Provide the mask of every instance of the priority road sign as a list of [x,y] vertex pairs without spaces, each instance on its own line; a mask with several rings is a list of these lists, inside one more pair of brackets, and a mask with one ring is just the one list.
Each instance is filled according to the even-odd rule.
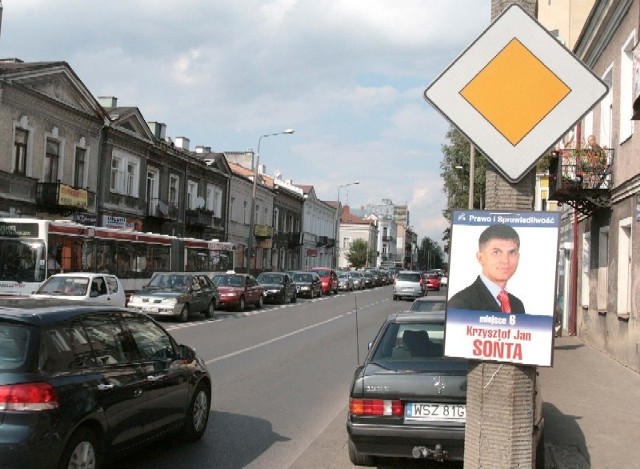
[[515,3],[505,10],[424,92],[425,99],[457,127],[494,165],[512,183],[518,182],[553,145],[584,115],[605,96],[608,90],[607,85],[601,80],[542,26]]

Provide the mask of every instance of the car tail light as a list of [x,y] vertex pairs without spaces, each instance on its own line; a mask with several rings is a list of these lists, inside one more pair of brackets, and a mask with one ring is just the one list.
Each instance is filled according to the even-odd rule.
[[39,382],[34,383],[28,383],[12,385],[0,385],[0,411],[35,411],[55,409],[59,407],[59,399],[57,394],[53,387],[47,383]]
[[366,399],[350,398],[349,406],[351,415],[362,416],[402,416],[404,412],[404,407],[402,401],[398,400]]

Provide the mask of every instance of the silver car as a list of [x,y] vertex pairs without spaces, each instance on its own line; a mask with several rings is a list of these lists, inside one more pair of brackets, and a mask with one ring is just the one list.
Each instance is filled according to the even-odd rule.
[[393,292],[393,300],[404,299],[414,299],[426,295],[426,286],[421,272],[417,271],[412,271],[404,270],[398,272],[394,281]]

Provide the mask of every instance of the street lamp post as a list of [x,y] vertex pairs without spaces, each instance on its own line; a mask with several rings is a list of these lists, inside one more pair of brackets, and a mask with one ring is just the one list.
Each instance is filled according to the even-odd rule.
[[252,190],[250,221],[247,256],[248,256],[247,265],[247,270],[250,274],[251,261],[254,242],[253,243],[256,218],[255,210],[257,185],[259,161],[260,157],[260,150],[261,140],[266,137],[288,134],[294,134],[294,129],[286,129],[285,131],[261,135],[258,140],[257,151],[254,153],[255,161],[252,160],[254,174]]
[[345,184],[338,187],[338,194],[336,210],[335,223],[335,240],[334,244],[335,260],[335,266],[336,270],[339,266],[339,233],[339,225],[341,209],[340,208],[340,192],[342,188],[347,187],[353,185],[357,185],[361,182],[357,181]]
[[[472,145],[470,145],[469,175],[468,201],[468,207],[470,210],[474,208],[474,188],[475,174],[474,176],[475,168],[475,147]],[[456,165],[455,168],[459,170],[463,169],[463,165]]]

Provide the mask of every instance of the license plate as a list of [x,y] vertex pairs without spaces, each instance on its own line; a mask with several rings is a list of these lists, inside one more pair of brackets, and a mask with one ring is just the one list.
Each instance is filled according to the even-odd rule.
[[155,313],[158,312],[158,308],[156,307],[144,306],[143,308],[142,306],[142,311],[145,312]]
[[424,403],[407,403],[405,407],[405,421],[423,422],[434,421],[445,421],[466,422],[466,406],[459,404],[446,404]]

